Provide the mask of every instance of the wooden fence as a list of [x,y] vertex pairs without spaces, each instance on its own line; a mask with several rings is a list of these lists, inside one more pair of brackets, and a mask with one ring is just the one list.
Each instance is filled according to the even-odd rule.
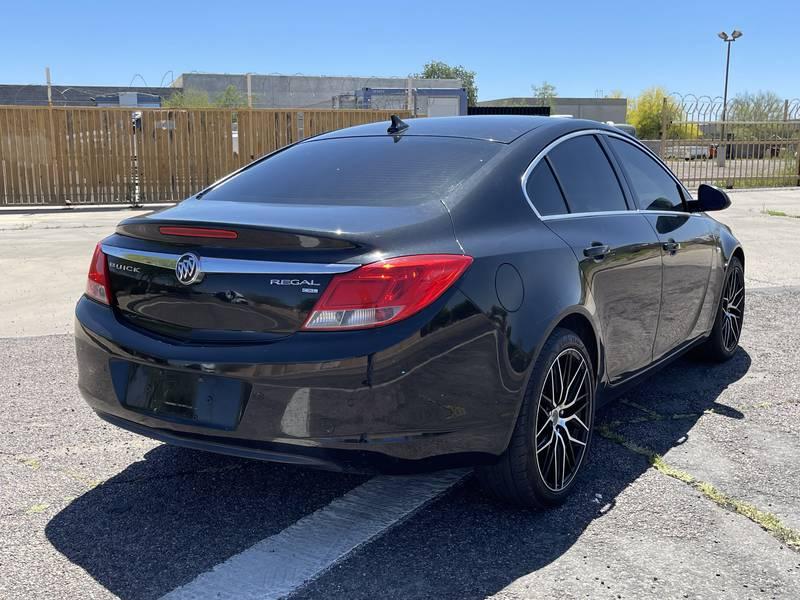
[[230,172],[267,153],[310,136],[354,125],[387,120],[394,113],[406,118],[408,112],[365,110],[192,109],[67,108],[0,106],[0,206],[62,205],[67,204],[131,204],[179,201],[193,194]]

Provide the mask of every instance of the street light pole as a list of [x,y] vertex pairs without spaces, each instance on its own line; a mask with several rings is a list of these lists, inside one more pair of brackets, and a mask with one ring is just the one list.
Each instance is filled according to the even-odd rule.
[[731,44],[737,39],[743,35],[741,31],[734,30],[730,36],[725,32],[721,32],[717,35],[727,44],[726,62],[722,116],[721,129],[721,142],[718,148],[717,157],[718,167],[724,167],[727,150],[725,135],[725,127],[727,112],[727,99],[731,48]]

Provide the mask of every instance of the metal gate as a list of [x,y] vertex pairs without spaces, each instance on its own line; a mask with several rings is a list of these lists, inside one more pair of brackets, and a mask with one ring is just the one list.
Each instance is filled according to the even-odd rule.
[[708,183],[729,188],[792,186],[800,185],[800,100],[787,100],[757,103],[734,99],[723,113],[722,98],[716,98],[673,95],[664,99],[660,139],[644,141],[656,151],[687,187],[695,187],[700,183]]

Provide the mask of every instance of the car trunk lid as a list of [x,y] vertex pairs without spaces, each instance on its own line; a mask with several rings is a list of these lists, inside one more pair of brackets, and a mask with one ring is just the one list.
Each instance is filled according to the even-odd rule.
[[280,338],[296,331],[301,327],[315,303],[334,275],[357,268],[358,264],[328,264],[228,258],[214,254],[210,249],[187,248],[186,252],[178,253],[166,247],[163,251],[133,249],[103,244],[102,249],[107,256],[111,287],[119,313],[135,325],[165,336],[195,342],[260,341]]
[[[115,234],[105,240],[101,249],[107,255],[111,288],[118,314],[130,323],[154,333],[188,342],[260,342],[279,339],[298,331],[333,277],[386,256],[381,250],[389,243],[402,255],[408,247],[420,247],[419,237],[444,240],[443,251],[457,250],[448,213],[439,201],[413,207],[388,207],[296,206],[191,200],[164,211],[122,221]],[[194,268],[194,273],[181,274]]]

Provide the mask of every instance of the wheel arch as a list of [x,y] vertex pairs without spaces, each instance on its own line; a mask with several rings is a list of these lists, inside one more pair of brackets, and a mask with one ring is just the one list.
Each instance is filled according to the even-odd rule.
[[513,413],[513,418],[509,420],[509,425],[505,442],[503,446],[507,447],[520,414],[527,391],[537,362],[547,341],[556,329],[560,327],[568,330],[579,336],[588,350],[595,373],[595,380],[599,388],[605,372],[605,363],[603,342],[594,316],[586,306],[580,304],[568,306],[551,319],[549,325],[537,331],[537,340],[529,356],[523,381],[521,385],[516,408]]
[[602,341],[592,316],[584,306],[575,306],[566,310],[555,318],[543,336],[531,364],[531,371],[538,359],[542,348],[553,332],[558,328],[568,329],[580,337],[589,352],[595,374],[595,378],[599,383],[604,367],[604,358]]
[[736,257],[741,262],[743,270],[745,267],[745,255],[742,247],[737,245],[737,246],[731,254],[731,258]]
[[745,254],[740,242],[733,234],[727,226],[720,225],[718,229],[719,245],[722,252],[722,256],[725,269],[726,269],[732,257],[736,256],[741,262],[744,269],[745,263]]
[[[604,360],[602,339],[598,332],[594,317],[587,307],[582,305],[574,305],[565,309],[554,318],[546,329],[542,330],[542,335],[529,362],[529,369],[526,376],[520,401],[509,431],[500,460],[508,456],[514,434],[524,406],[524,399],[527,394],[536,365],[547,342],[557,329],[563,329],[575,334],[582,340],[587,349],[591,362],[596,373],[595,377],[598,384],[604,371]],[[510,470],[506,469],[502,472],[510,474]]]

